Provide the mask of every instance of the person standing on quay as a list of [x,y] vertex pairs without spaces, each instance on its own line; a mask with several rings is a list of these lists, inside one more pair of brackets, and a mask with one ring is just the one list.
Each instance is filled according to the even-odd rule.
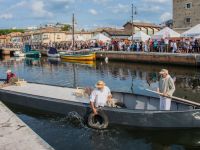
[[159,81],[159,88],[156,90],[164,96],[160,96],[160,110],[170,110],[171,106],[171,98],[168,98],[172,96],[175,91],[175,87],[174,82],[170,75],[169,74],[167,69],[163,69],[158,73],[162,76],[161,77]]

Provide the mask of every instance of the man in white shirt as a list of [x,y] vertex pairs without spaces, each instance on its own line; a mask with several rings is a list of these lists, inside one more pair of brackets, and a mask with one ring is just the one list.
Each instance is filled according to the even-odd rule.
[[110,90],[105,84],[103,81],[98,81],[96,85],[96,87],[92,92],[90,96],[90,104],[94,114],[97,114],[97,108],[100,107],[104,107],[106,105],[107,101],[111,100],[112,96]]

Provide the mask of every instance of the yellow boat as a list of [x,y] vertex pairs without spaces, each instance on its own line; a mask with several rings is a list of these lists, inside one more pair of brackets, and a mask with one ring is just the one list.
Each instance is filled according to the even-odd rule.
[[62,59],[65,60],[70,60],[85,61],[92,61],[96,60],[96,54],[94,53],[90,54],[69,54],[61,56]]

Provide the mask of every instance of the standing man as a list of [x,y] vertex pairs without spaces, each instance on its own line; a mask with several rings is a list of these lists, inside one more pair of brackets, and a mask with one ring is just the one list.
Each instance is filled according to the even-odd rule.
[[[159,81],[159,88],[156,90],[160,93],[164,95],[162,96],[160,96],[160,110],[170,110],[171,104],[171,98],[167,98],[170,97],[171,97],[175,91],[175,87],[174,82],[170,75],[169,74],[167,69],[163,69],[158,73],[162,76],[161,77]],[[166,97],[167,96],[169,97]]]
[[103,81],[98,81],[96,85],[96,87],[92,92],[90,98],[90,104],[94,114],[96,115],[97,113],[97,108],[102,107],[104,107],[106,105],[107,101],[111,100],[112,96],[110,90],[105,84]]

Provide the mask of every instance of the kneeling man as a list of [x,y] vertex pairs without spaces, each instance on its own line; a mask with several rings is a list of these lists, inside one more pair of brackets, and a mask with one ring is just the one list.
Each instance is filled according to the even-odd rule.
[[90,96],[90,104],[94,114],[97,114],[97,108],[102,107],[104,107],[106,105],[107,101],[111,100],[112,96],[110,90],[105,84],[103,81],[98,81],[96,85],[96,87],[92,92]]
[[164,95],[162,96],[160,96],[160,110],[170,110],[171,106],[171,98],[168,98],[172,96],[175,91],[175,88],[174,81],[171,77],[168,72],[168,70],[164,69],[163,69],[158,73],[162,76],[161,77],[159,81],[159,85],[158,92],[159,92]]

